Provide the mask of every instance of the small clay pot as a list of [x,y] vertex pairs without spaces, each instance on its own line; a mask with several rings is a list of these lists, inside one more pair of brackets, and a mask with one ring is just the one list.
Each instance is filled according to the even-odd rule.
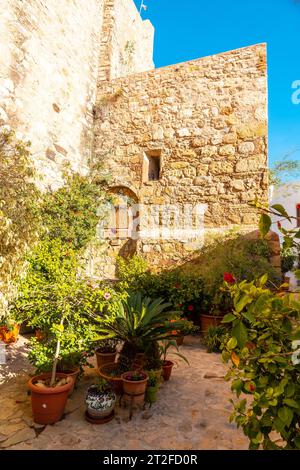
[[130,380],[129,378],[131,374],[134,374],[134,371],[130,371],[122,374],[121,376],[123,383],[124,397],[126,401],[130,401],[134,404],[143,403],[145,399],[145,395],[148,379],[148,375],[144,372],[140,372],[143,374],[144,378],[140,380]]
[[165,381],[168,381],[170,378],[173,366],[174,366],[174,363],[171,361],[167,360],[165,361],[164,362],[162,368],[162,374]]
[[95,354],[96,356],[98,369],[99,369],[103,366],[109,364],[114,363],[116,359],[117,351],[108,353],[102,353],[97,349],[95,350]]
[[[71,381],[65,385],[57,387],[39,387],[34,384],[39,380],[49,380],[52,374],[48,373],[46,374],[42,374],[35,376],[28,381],[28,386],[31,391],[31,402],[34,422],[38,424],[53,424],[62,418],[68,397],[70,390],[73,385],[72,379]],[[56,376],[60,378],[67,378],[69,375],[62,373],[57,373]]]

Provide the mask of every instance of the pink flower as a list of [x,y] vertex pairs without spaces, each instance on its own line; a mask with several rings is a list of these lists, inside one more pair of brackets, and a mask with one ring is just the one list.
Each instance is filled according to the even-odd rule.
[[229,284],[231,284],[235,283],[236,279],[231,273],[225,272],[223,277],[224,281],[228,283]]
[[105,292],[104,294],[104,298],[107,300],[109,300],[111,298],[111,294],[109,292]]

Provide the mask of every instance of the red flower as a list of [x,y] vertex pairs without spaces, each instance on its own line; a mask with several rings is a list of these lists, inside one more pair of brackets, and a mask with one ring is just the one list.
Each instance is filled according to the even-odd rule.
[[282,227],[281,223],[278,221],[277,224],[278,229],[281,229]]
[[231,273],[225,272],[223,277],[224,281],[230,284],[233,284],[236,280],[236,279]]
[[189,305],[188,308],[189,311],[193,311],[194,310],[194,306],[193,305]]
[[252,382],[251,384],[250,382],[249,387],[250,392],[252,392],[252,394],[255,390],[255,386]]
[[175,285],[174,283],[174,288],[178,289],[182,286],[178,283],[176,283]]

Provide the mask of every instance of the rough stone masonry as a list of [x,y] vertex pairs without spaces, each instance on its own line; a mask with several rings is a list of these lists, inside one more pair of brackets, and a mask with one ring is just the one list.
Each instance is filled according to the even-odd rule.
[[[207,206],[204,218],[204,229],[227,229],[238,227],[250,232],[257,226],[258,214],[249,204],[257,197],[266,202],[268,198],[267,144],[267,104],[266,49],[265,44],[261,44],[181,64],[154,70],[107,82],[99,81],[96,106],[95,131],[95,156],[104,159],[110,172],[113,176],[112,191],[138,202],[141,207],[139,215],[149,207],[157,206],[164,212],[167,205],[177,211],[176,226],[187,204],[202,204]],[[152,237],[143,230],[143,217],[141,217],[140,234],[134,245],[126,237],[126,223],[117,228],[121,236],[110,243],[110,255],[133,250],[143,253],[152,265],[159,266],[176,262],[201,245],[201,239],[184,240]],[[159,215],[155,224],[163,230],[164,224]]]
[[[50,0],[0,0],[0,127],[14,128],[21,138],[32,141],[32,155],[38,169],[43,175],[45,186],[56,187],[64,183],[60,172],[67,161],[75,171],[86,172],[92,155],[104,161],[112,176],[111,191],[115,194],[118,213],[117,239],[107,239],[99,259],[111,277],[115,255],[142,252],[154,266],[170,264],[179,261],[199,246],[199,240],[159,239],[144,231],[145,213],[148,207],[158,207],[157,226],[159,231],[164,229],[160,207],[173,205],[180,212],[186,204],[206,206],[204,221],[205,228],[225,229],[236,226],[250,232],[257,223],[257,213],[248,205],[256,196],[266,201],[268,197],[267,154],[267,74],[265,45],[258,45],[160,69],[153,69],[153,27],[149,21],[142,20],[132,0],[76,0],[70,1]],[[124,200],[139,204],[141,220],[137,239],[132,239],[130,228],[121,213]]]

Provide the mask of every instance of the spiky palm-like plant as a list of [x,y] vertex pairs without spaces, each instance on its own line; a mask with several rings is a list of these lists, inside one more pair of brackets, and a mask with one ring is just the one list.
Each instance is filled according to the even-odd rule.
[[98,339],[111,338],[116,338],[124,343],[118,362],[120,371],[130,370],[134,361],[138,349],[145,347],[152,342],[170,338],[174,338],[174,332],[184,330],[185,320],[173,320],[177,312],[168,310],[172,304],[163,301],[163,299],[153,299],[146,297],[142,297],[142,293],[131,293],[126,299],[119,302],[116,309],[112,315],[107,315],[103,318],[99,318]]

